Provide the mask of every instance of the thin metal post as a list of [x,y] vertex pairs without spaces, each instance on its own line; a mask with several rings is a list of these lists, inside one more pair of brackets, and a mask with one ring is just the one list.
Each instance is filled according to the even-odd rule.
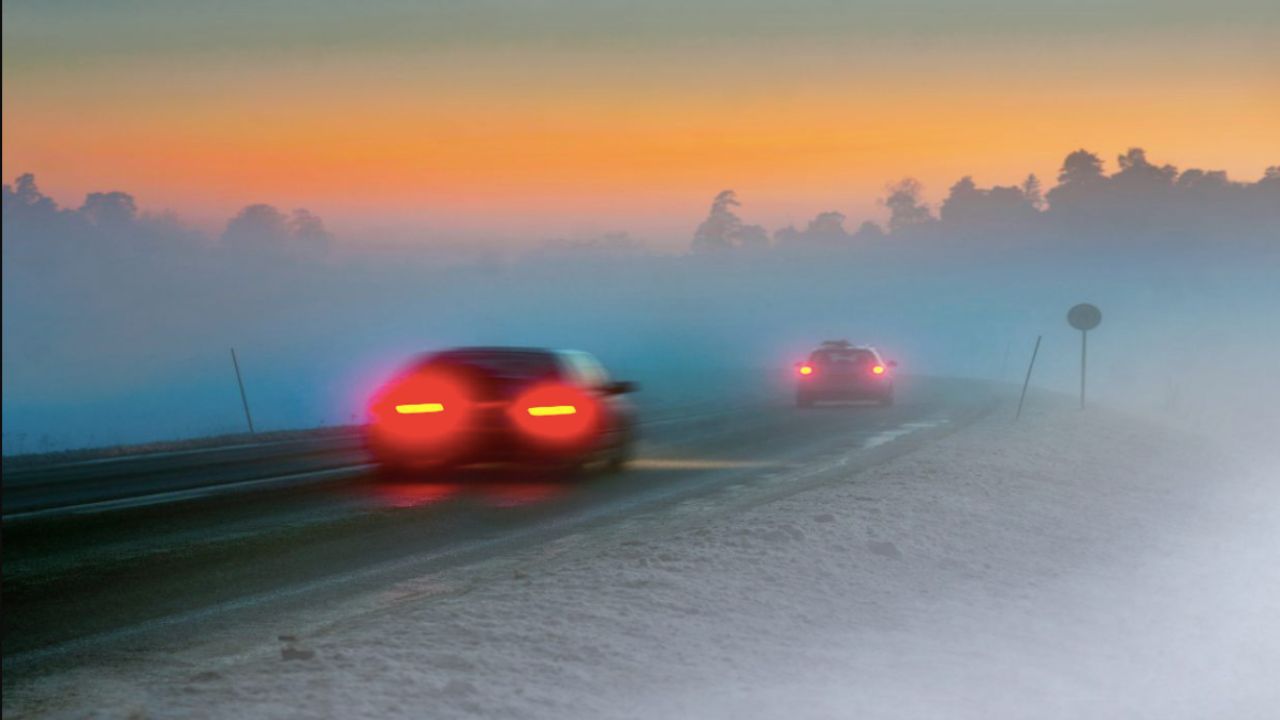
[[1007,341],[1002,361],[998,381],[1003,382],[1007,377],[1007,371],[1013,340],[1011,336]]
[[1081,362],[1080,393],[1080,409],[1085,409],[1086,385],[1086,370],[1087,348],[1087,331],[1082,331]]
[[1028,386],[1041,341],[1041,336],[1037,336],[1033,351],[1028,367],[1020,397],[1015,420],[1019,419],[1021,414]]
[[255,433],[245,390],[242,379],[240,370],[234,347],[230,351],[244,411],[249,431],[251,435]]

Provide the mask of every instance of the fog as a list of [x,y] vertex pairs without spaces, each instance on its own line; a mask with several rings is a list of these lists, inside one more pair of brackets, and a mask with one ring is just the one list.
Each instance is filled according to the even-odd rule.
[[938,208],[923,204],[919,184],[909,178],[886,185],[882,200],[886,222],[849,219],[832,208],[800,227],[767,229],[751,222],[751,198],[710,188],[708,215],[690,219],[688,252],[659,251],[625,232],[584,240],[547,240],[529,249],[381,243],[376,235],[335,237],[316,213],[253,204],[231,218],[217,238],[194,230],[177,217],[144,212],[126,191],[92,193],[79,208],[58,207],[27,174],[3,186],[3,452],[12,454],[239,432],[245,426],[228,350],[236,347],[256,425],[263,431],[358,422],[368,391],[413,354],[465,343],[577,347],[597,353],[617,376],[642,383],[641,400],[653,405],[714,397],[734,382],[784,382],[788,366],[821,339],[842,338],[878,346],[908,374],[957,375],[1019,383],[1037,335],[1044,338],[1033,381],[1037,387],[1073,392],[1079,379],[1079,335],[1065,324],[1066,309],[1081,301],[1099,305],[1105,319],[1089,337],[1090,396],[1094,400],[1208,430],[1261,437],[1280,408],[1280,326],[1274,317],[1280,306],[1280,166],[1252,180],[1155,163],[1135,148],[1108,163],[1084,149],[1068,154],[1056,179],[1012,178],[1009,186],[984,188],[961,178]]

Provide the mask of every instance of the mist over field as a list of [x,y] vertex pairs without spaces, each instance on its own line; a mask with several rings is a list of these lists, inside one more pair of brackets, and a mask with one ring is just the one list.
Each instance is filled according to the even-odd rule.
[[691,219],[687,252],[662,251],[624,232],[588,240],[548,240],[533,250],[392,245],[373,237],[335,237],[314,213],[254,204],[230,219],[219,238],[190,229],[180,218],[144,212],[127,192],[92,193],[79,208],[61,208],[26,174],[3,190],[3,451],[8,454],[239,432],[244,423],[227,348],[237,349],[256,425],[263,430],[350,423],[362,419],[364,399],[381,378],[416,353],[462,344],[520,344],[579,348],[595,352],[622,378],[638,380],[649,402],[696,399],[707,377],[725,368],[773,371],[777,380],[820,339],[841,338],[874,345],[901,363],[900,372],[1019,381],[1036,335],[1045,336],[1034,384],[1070,392],[1078,381],[1078,334],[1065,324],[1066,308],[1083,301],[1102,307],[1104,323],[1090,335],[1090,391],[1093,399],[1210,428],[1217,424],[1260,435],[1280,404],[1273,368],[1280,367],[1280,166],[1254,179],[1228,179],[1224,173],[1165,166],[1132,149],[1109,163],[1084,150],[1069,154],[1053,184],[1028,177],[1006,187],[981,188],[961,178],[938,207],[925,206],[919,184],[907,179],[885,187],[883,225],[826,211],[802,227],[764,228],[752,223],[751,198],[710,190],[708,216]]

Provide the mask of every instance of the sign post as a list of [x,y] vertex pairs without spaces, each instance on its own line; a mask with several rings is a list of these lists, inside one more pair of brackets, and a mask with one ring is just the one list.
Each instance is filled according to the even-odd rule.
[[256,434],[254,428],[241,375],[237,357],[234,348],[231,348],[231,355],[244,411],[250,435]]
[[1095,306],[1087,303],[1082,303],[1072,307],[1067,314],[1067,320],[1072,327],[1082,332],[1080,386],[1080,408],[1084,410],[1086,395],[1087,353],[1087,332],[1095,328],[1100,324],[1102,317],[1101,311]]
[[1019,420],[1021,414],[1030,379],[1041,341],[1041,336],[1037,336],[1033,351],[1024,380],[1016,414],[1014,420]]

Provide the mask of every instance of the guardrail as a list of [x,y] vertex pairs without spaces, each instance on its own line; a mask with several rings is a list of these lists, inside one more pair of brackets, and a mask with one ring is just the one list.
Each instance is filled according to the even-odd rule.
[[3,513],[6,520],[31,512],[223,484],[240,483],[249,480],[354,465],[364,461],[358,435],[351,435],[120,457],[6,471],[3,478]]
[[[197,499],[218,494],[303,484],[335,478],[344,470],[358,472],[368,463],[358,430],[303,438],[119,456],[5,470],[3,477],[3,520],[7,522],[43,519],[66,513],[89,512]],[[651,439],[660,434],[683,435],[682,429],[704,425],[715,427],[717,419],[761,401],[765,394],[754,392],[734,403],[695,401],[648,408],[640,423],[643,437]]]

